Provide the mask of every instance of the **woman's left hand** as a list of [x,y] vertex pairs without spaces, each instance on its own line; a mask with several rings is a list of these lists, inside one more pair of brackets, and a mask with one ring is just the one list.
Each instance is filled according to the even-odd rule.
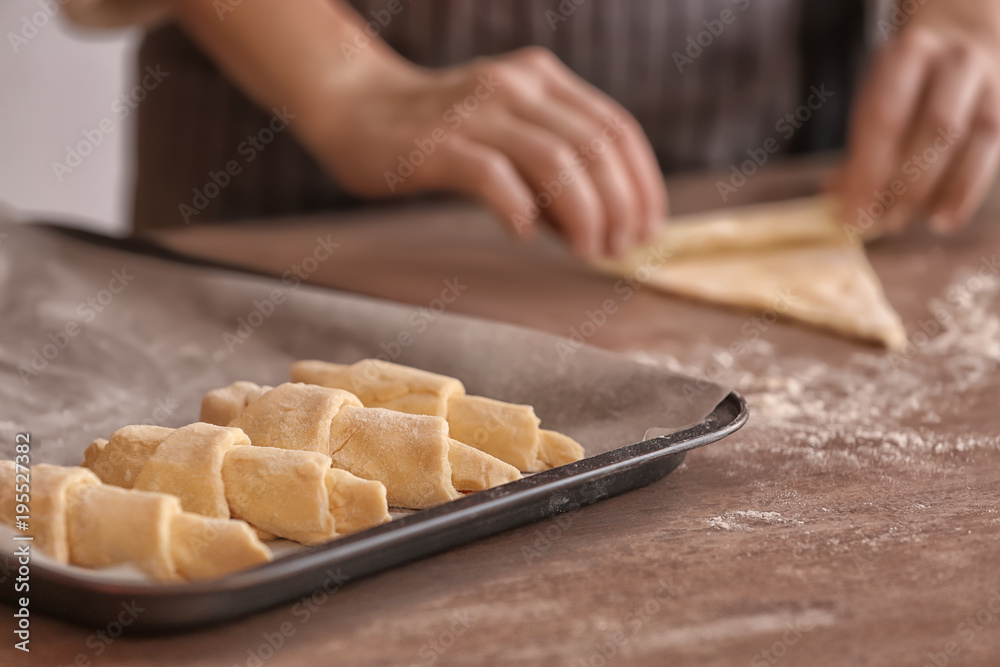
[[[947,235],[964,225],[976,211],[994,182],[1000,157],[1000,2],[985,0],[912,0],[900,3],[893,22],[880,22],[882,32],[893,31],[876,57],[853,110],[846,165],[836,184],[848,217],[865,228],[873,223],[895,233],[917,218],[927,217],[934,232]],[[912,5],[912,15],[904,10]]]

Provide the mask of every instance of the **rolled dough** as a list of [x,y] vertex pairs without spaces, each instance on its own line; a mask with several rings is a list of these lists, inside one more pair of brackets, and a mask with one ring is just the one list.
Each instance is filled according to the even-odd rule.
[[906,346],[906,331],[886,296],[880,281],[868,261],[861,240],[851,236],[838,219],[834,202],[822,196],[773,204],[765,204],[672,220],[660,229],[654,241],[621,259],[596,261],[600,269],[667,292],[711,302],[761,310],[773,310],[777,315],[804,322],[841,334],[881,343],[892,350]]

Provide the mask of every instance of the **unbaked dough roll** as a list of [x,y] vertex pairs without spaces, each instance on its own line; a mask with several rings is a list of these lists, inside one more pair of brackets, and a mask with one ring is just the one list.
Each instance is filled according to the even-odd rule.
[[226,491],[223,484],[223,463],[229,451],[238,446],[249,446],[250,442],[246,434],[237,429],[223,428],[203,423],[195,423],[171,432],[156,448],[146,462],[136,480],[135,489],[166,493],[179,497],[183,510],[208,517],[229,518],[230,514]]
[[[298,383],[285,383],[251,401],[229,425],[242,427],[254,445],[329,453],[333,466],[346,470],[361,478],[384,483],[389,505],[417,509],[426,508],[461,497],[462,493],[480,490],[521,478],[516,468],[481,451],[462,452],[465,460],[476,460],[475,465],[466,465],[460,478],[453,477],[450,448],[457,442],[449,437],[447,422],[439,417],[412,414],[380,408],[366,408],[348,391]],[[217,406],[226,399],[230,402],[226,408],[207,411],[227,414],[240,409],[241,402],[229,387],[209,393],[204,402]]]
[[366,407],[383,407],[409,413],[441,416],[447,419],[451,437],[512,465],[524,472],[538,472],[579,460],[585,456],[584,448],[567,436],[542,429],[532,406],[514,404],[478,396],[467,396],[463,384],[457,379],[380,360],[367,359],[348,366],[313,360],[293,362],[291,369],[292,381],[352,391]]
[[509,403],[484,397],[463,395],[450,397],[448,404],[448,422],[452,437],[510,463],[521,470],[535,472],[546,470],[580,460],[585,454],[583,448],[571,438],[556,432],[539,428],[540,421],[531,406]]
[[311,545],[329,541],[338,535],[330,509],[325,474],[331,463],[328,456],[315,452],[241,446],[233,449],[226,458],[222,473],[229,507],[234,517],[244,519],[258,528],[288,539]]
[[109,440],[97,439],[85,452],[83,466],[93,470],[104,483],[125,488],[133,488],[136,480],[148,460],[163,441],[175,429],[150,425],[129,425],[117,430]]
[[387,522],[391,519],[389,515],[385,486],[378,482],[361,479],[346,471],[332,468],[330,457],[314,452],[247,446],[233,448],[226,458],[222,473],[233,517],[242,518],[258,528],[304,544],[317,544]]
[[[331,425],[343,406],[361,407],[361,402],[352,394],[346,391],[328,389],[312,385],[286,383],[265,392],[245,406],[232,421],[221,425],[243,429],[250,437],[254,445],[287,449],[300,449],[328,454]],[[203,402],[221,404],[222,394],[217,391],[208,393]],[[234,411],[239,404],[231,404]]]
[[450,397],[448,404],[448,421],[451,437],[490,454],[513,465],[521,470],[534,472],[552,467],[539,460],[539,420],[531,406],[513,404],[483,397],[462,395]]
[[202,400],[200,421],[211,424],[227,425],[239,416],[250,403],[274,388],[266,385],[261,386],[251,382],[237,381],[225,388],[212,392]]
[[[57,562],[97,568],[119,565],[131,565],[158,581],[179,581],[217,577],[271,561],[271,555],[246,523],[224,519],[212,519],[182,511],[178,498],[167,495],[103,485],[94,473],[84,468],[38,464],[30,468],[31,492],[30,534],[34,539],[34,544]],[[0,480],[0,522],[14,526],[15,517],[6,510],[13,511],[14,463],[0,460],[0,474],[12,473]]]
[[72,563],[86,567],[99,568],[122,564],[131,564],[159,581],[180,580],[173,559],[171,547],[171,523],[182,511],[179,499],[164,494],[140,492],[112,486],[95,485],[81,490],[75,501],[69,504],[68,527]]
[[136,478],[136,488],[169,493],[178,497],[184,509],[209,517],[243,519],[256,529],[261,540],[280,537],[309,544],[314,544],[389,521],[385,490],[380,484],[358,479],[353,484],[343,478],[331,479],[325,474],[331,466],[330,456],[316,452],[250,446],[250,440],[241,429],[198,423],[177,429],[154,427],[126,427],[115,432],[109,441],[98,440],[86,451],[84,465],[110,480]]
[[580,460],[585,454],[582,446],[570,437],[555,431],[539,429],[539,458],[551,466],[560,466]]
[[388,508],[386,487],[380,482],[362,479],[342,469],[330,467],[325,471],[325,479],[331,513],[334,517],[336,528],[340,533],[349,534],[390,521]]
[[[28,471],[30,506],[28,522],[29,530],[25,533],[33,536],[34,544],[56,561],[65,564],[70,560],[69,537],[67,530],[68,512],[73,500],[84,488],[99,485],[101,481],[90,471],[80,468],[55,466],[47,464],[37,464]],[[16,467],[13,461],[0,461],[0,521],[11,526],[16,526],[16,502],[17,493]]]
[[455,486],[449,458],[450,443],[444,421],[440,418],[407,414],[379,408],[347,408],[334,424],[330,434],[331,457],[333,465],[365,479],[380,481],[386,486],[388,503],[393,506],[419,509],[429,507],[461,497],[461,490]]
[[447,417],[447,401],[451,396],[465,394],[465,388],[458,379],[376,359],[366,359],[349,366],[318,361],[299,361],[292,365],[292,381],[348,390],[357,397],[367,407],[379,407],[414,414]]
[[227,519],[209,518],[182,511],[178,498],[168,495],[102,485],[84,488],[71,505],[68,523],[72,564],[95,568],[127,564],[135,567],[158,581],[189,581],[215,578],[263,564],[271,560],[271,554],[246,523]]
[[223,468],[223,478],[232,515],[246,520],[254,526],[278,536],[307,544],[314,544],[383,524],[390,520],[385,486],[379,482],[360,478],[347,471],[333,468],[330,457],[316,452],[289,450],[270,447],[238,446],[227,455]]
[[453,486],[464,494],[488,489],[521,478],[520,474],[514,467],[507,464],[497,465],[498,460],[491,457],[484,457],[482,452],[454,439],[449,438],[448,458],[451,469],[451,477]]
[[214,579],[238,571],[251,568],[270,561],[271,553],[257,537],[253,529],[243,521],[205,517],[186,512],[182,512],[173,518],[171,525],[171,553],[178,575],[189,581]]

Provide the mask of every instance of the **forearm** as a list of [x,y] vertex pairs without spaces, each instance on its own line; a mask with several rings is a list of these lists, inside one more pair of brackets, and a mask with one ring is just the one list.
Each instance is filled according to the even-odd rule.
[[[182,25],[232,80],[264,108],[280,107],[295,117],[290,129],[341,187],[354,194],[373,197],[429,191],[453,191],[477,197],[493,207],[516,236],[528,235],[541,215],[558,227],[580,255],[622,251],[641,238],[647,238],[665,214],[666,195],[653,152],[635,119],[621,106],[581,80],[547,51],[532,49],[440,70],[426,69],[407,62],[376,37],[366,34],[362,18],[343,2],[331,0],[243,0],[220,17],[212,0],[170,0]],[[534,196],[556,182],[561,194],[549,197],[544,214]],[[579,150],[600,141],[602,146],[581,159]]]
[[296,125],[308,125],[312,117],[322,114],[338,115],[338,106],[350,104],[349,92],[360,79],[398,75],[413,67],[377,37],[365,36],[364,49],[352,49],[345,55],[343,44],[355,47],[359,28],[363,31],[363,21],[353,10],[338,0],[245,0],[221,15],[211,0],[170,0],[177,19],[202,48],[237,85],[263,108],[285,107],[304,121]]

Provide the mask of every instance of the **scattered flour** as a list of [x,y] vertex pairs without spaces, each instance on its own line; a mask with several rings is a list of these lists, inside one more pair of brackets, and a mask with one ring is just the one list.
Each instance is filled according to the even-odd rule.
[[[808,456],[821,462],[833,457],[848,458],[861,465],[866,458],[914,464],[929,455],[1000,447],[1000,435],[975,431],[975,421],[963,417],[976,408],[990,412],[989,399],[996,403],[996,387],[989,386],[1000,365],[1000,279],[983,279],[971,273],[958,273],[943,295],[927,303],[933,318],[908,324],[909,345],[899,353],[857,351],[835,365],[818,362],[813,358],[776,355],[772,344],[762,340],[745,341],[742,353],[736,358],[725,348],[703,341],[686,351],[684,362],[670,355],[633,354],[638,360],[664,365],[674,371],[729,384],[743,393],[751,406],[751,425],[771,436],[769,446]],[[728,516],[711,519],[718,528],[735,529]],[[938,426],[946,421],[950,425],[946,433]]]
[[745,510],[729,511],[723,515],[703,520],[706,525],[723,530],[750,530],[753,523],[779,524],[790,521],[781,517],[780,513],[771,511]]

